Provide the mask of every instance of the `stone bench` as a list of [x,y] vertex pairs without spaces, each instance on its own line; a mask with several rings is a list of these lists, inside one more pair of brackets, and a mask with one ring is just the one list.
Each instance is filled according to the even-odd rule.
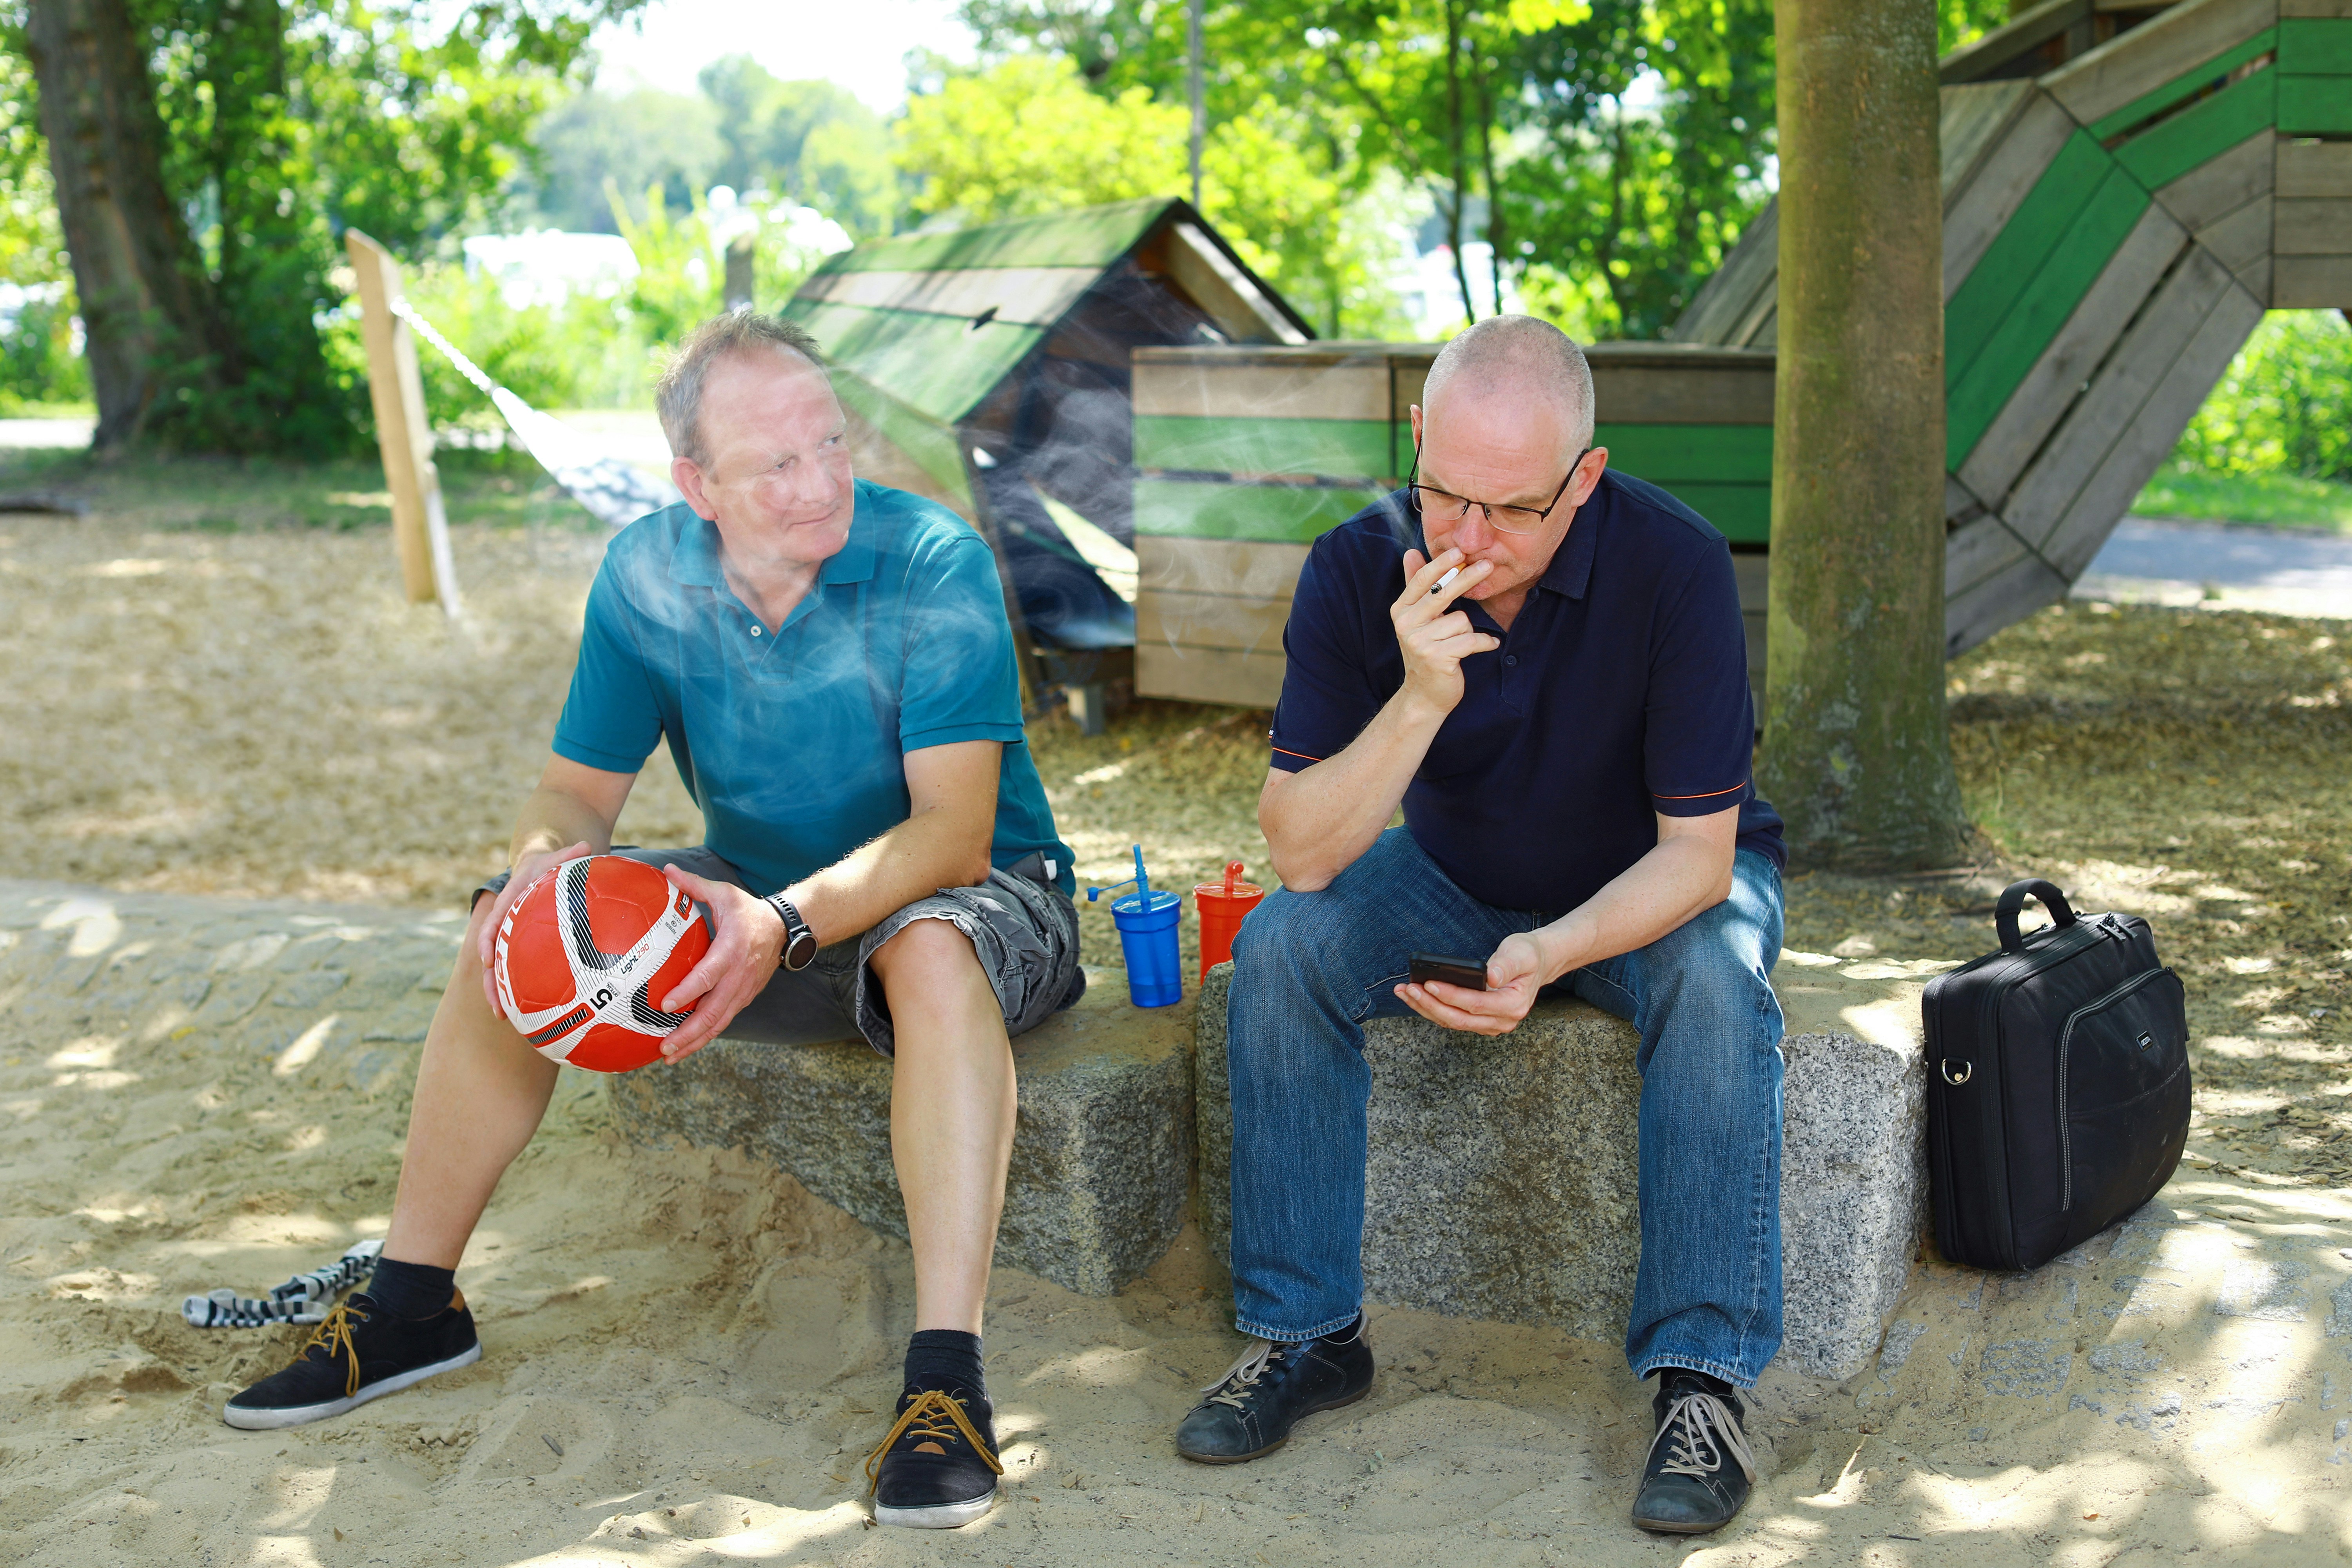
[[[1078,1005],[1013,1041],[1020,1103],[997,1258],[1087,1295],[1107,1296],[1155,1263],[1174,1241],[1185,1218],[1193,1163],[1192,1005],[1146,1011],[1130,1006],[1121,973],[1088,968],[1089,989]],[[908,1233],[889,1145],[890,1065],[860,1040],[788,1047],[722,1038],[677,1066],[613,1077],[607,1089],[623,1134],[637,1142],[676,1139],[705,1146],[742,1147],[795,1176],[812,1192],[876,1229],[904,1239]]]
[[[1365,1050],[1373,1072],[1364,1260],[1368,1292],[1376,1301],[1465,1317],[1552,1325],[1602,1341],[1622,1340],[1638,1257],[1635,1035],[1632,1026],[1580,1002],[1542,1004],[1515,1033],[1489,1042],[1412,1017],[1370,1023]],[[1785,1363],[1812,1376],[1844,1377],[1868,1363],[1903,1288],[1926,1215],[1924,1076],[1917,997],[1939,965],[1843,961],[1791,952],[1778,966],[1774,983],[1787,1017],[1782,1215]],[[1195,1062],[1203,1227],[1221,1257],[1230,1239],[1231,1109],[1224,1065],[1228,963],[1212,972],[1198,1005]]]

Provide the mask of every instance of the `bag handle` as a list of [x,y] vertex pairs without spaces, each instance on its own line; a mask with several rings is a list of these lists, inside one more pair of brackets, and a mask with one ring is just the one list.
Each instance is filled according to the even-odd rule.
[[2018,921],[2027,899],[2038,899],[2051,914],[2055,927],[2065,927],[2078,921],[2059,887],[2041,879],[2026,879],[2011,884],[2000,895],[1996,907],[1996,926],[2001,947],[2005,952],[2021,952],[2023,945]]

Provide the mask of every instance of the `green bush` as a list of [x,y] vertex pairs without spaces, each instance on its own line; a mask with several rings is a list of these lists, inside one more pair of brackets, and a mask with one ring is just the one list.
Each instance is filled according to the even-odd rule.
[[32,299],[22,303],[13,323],[0,330],[0,415],[11,414],[27,405],[86,403],[91,395],[86,363],[75,348],[73,325],[74,303],[70,292],[57,300]]
[[2172,460],[2178,468],[2220,475],[2288,474],[2314,479],[2352,480],[2352,327],[2335,310],[2280,310],[2269,314],[2246,344],[2184,434]]

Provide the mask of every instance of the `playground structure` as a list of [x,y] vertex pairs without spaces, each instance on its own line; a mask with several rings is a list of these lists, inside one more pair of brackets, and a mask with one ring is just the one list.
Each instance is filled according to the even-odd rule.
[[1085,686],[1119,669],[1135,640],[1131,595],[1110,585],[1134,568],[1129,454],[1129,353],[1151,345],[1304,343],[1312,331],[1183,201],[1153,198],[878,242],[837,254],[803,284],[781,313],[810,329],[823,345],[850,424],[859,473],[941,500],[990,537],[1027,637],[1054,679]]
[[[1956,655],[2067,593],[2154,472],[2267,308],[2352,307],[2352,0],[2200,0],[2137,7],[2103,0],[2052,0],[1941,63],[1948,417],[1947,654]],[[1138,692],[1265,706],[1279,692],[1286,600],[1309,542],[1401,480],[1411,457],[1407,419],[1434,345],[1328,343],[1290,350],[1198,348],[1139,351],[1135,357],[1135,515],[1139,559]],[[1676,492],[1732,540],[1748,630],[1751,679],[1761,682],[1768,545],[1778,224],[1769,205],[1663,342],[1592,345],[1601,430],[1614,466]]]
[[[1941,112],[1948,437],[1947,643],[1955,655],[2068,592],[2179,437],[2267,308],[2352,307],[2352,0],[2195,0],[2168,7],[2122,8],[2104,0],[2052,0],[1943,61]],[[1679,342],[1766,349],[1774,342],[1777,226],[1768,206],[1671,332]]]

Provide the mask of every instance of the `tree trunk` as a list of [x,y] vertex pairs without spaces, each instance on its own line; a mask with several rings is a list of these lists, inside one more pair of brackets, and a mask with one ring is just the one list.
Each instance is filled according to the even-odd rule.
[[31,0],[26,40],[40,93],[40,116],[86,333],[86,353],[100,416],[92,446],[108,450],[137,437],[169,373],[203,356],[211,339],[209,303],[192,243],[162,178],[163,125],[126,0]]
[[1787,819],[1792,851],[1815,861],[1890,868],[1950,864],[1970,837],[1950,759],[1944,690],[1944,410],[1937,16],[1927,0],[1777,0],[1780,164],[1778,320],[1767,719],[1758,784]]

